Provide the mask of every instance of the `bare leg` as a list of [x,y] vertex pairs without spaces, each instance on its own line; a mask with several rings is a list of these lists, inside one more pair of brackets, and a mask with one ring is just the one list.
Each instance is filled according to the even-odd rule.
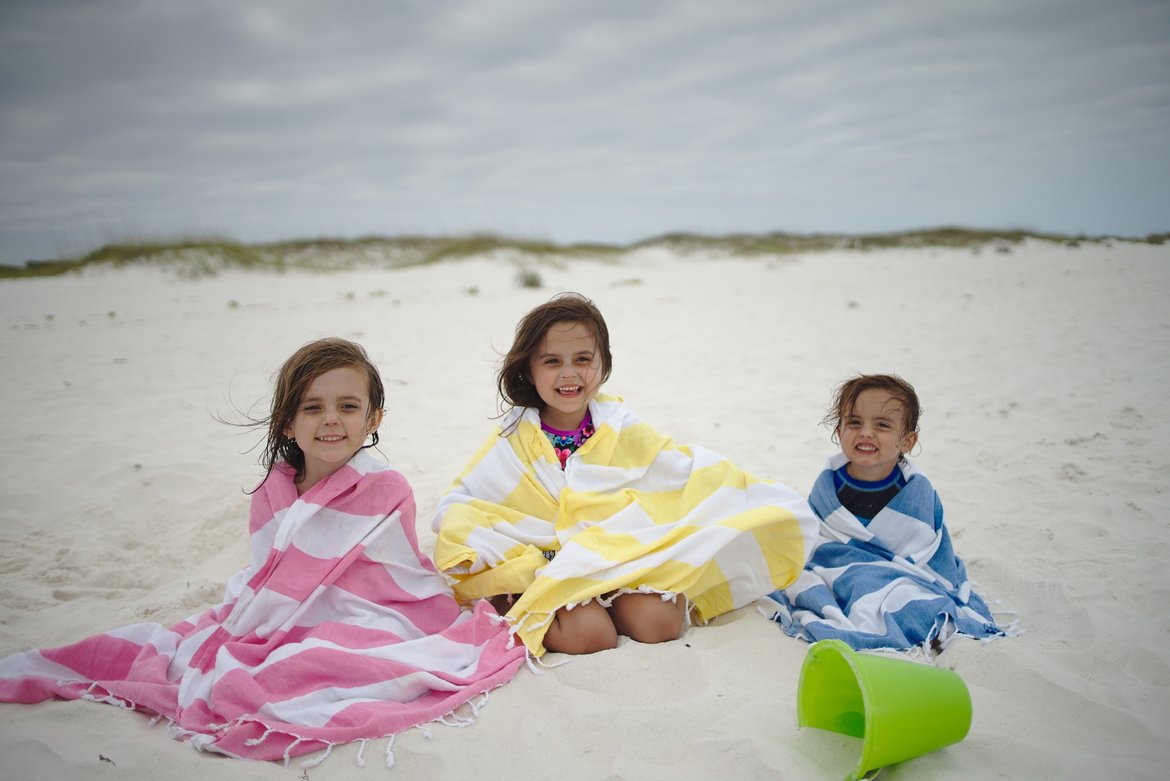
[[576,606],[571,610],[563,607],[557,611],[544,638],[544,645],[548,650],[570,654],[586,654],[617,647],[617,634],[614,623],[606,609],[596,602]]
[[661,595],[652,593],[628,593],[614,599],[610,611],[617,633],[643,643],[658,643],[677,639],[681,634],[685,621],[686,598],[681,595],[676,596],[674,601],[663,601]]

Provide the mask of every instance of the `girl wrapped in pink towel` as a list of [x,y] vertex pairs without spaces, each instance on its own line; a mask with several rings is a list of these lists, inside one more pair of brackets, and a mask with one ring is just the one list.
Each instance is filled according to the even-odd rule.
[[229,580],[221,603],[172,626],[141,623],[110,630],[65,647],[28,651],[0,661],[0,702],[33,703],[56,697],[110,703],[165,719],[170,733],[197,748],[248,759],[284,759],[341,743],[393,735],[411,727],[446,717],[461,705],[508,681],[525,658],[522,647],[508,648],[508,632],[487,602],[461,609],[444,579],[417,546],[413,492],[403,475],[370,455],[383,414],[383,386],[377,370],[359,345],[340,339],[324,339],[302,346],[280,369],[266,426],[265,478],[252,494],[249,526],[251,553],[249,564]]

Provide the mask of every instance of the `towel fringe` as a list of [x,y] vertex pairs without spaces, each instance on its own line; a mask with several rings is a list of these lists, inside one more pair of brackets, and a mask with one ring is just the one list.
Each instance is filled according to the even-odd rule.
[[622,587],[612,592],[606,597],[599,596],[567,607],[571,609],[578,604],[587,604],[591,601],[596,601],[604,607],[608,608],[612,606],[613,601],[619,597],[628,594],[658,594],[664,602],[675,602],[680,593],[657,589],[645,584],[634,587]]
[[[97,703],[114,705],[124,710],[133,711],[138,710],[138,706],[131,700],[118,697],[97,682],[91,682],[79,694],[79,699]],[[57,686],[74,685],[85,685],[85,680],[74,678],[63,678],[57,680]],[[95,690],[100,694],[94,694]]]
[[357,754],[356,761],[357,766],[364,768],[365,766],[363,755],[369,739],[361,739]]
[[758,612],[767,619],[771,621],[778,621],[781,611],[775,610],[770,613],[761,605],[757,602],[755,606],[757,611]]
[[289,762],[292,749],[306,739],[294,736],[296,739],[286,747],[283,757],[285,767],[288,767]]
[[396,735],[390,735],[388,738],[385,757],[385,762],[387,769],[393,769],[395,762],[395,757],[393,751],[393,746],[395,741]]
[[268,727],[265,731],[259,738],[253,738],[245,740],[245,745],[250,747],[258,745],[264,741],[271,733],[275,731],[275,728]]
[[573,660],[571,656],[556,663],[552,663],[545,661],[541,658],[531,654],[526,657],[526,662],[530,670],[536,675],[543,675],[543,672],[537,666],[547,669],[553,669],[570,663]]
[[335,744],[331,742],[326,742],[326,747],[323,753],[320,757],[314,759],[302,761],[299,766],[306,768],[314,768],[320,765],[328,758],[332,751]]
[[469,726],[474,723],[474,719],[460,716],[456,713],[444,714],[435,721],[446,726],[461,728]]
[[[538,630],[548,625],[555,618],[555,612],[544,614],[545,618],[541,621],[539,621],[529,627],[530,630]],[[525,618],[534,617],[539,614],[528,613]],[[573,606],[568,606],[568,609],[572,609]]]
[[[214,739],[211,735],[200,733],[185,729],[173,720],[168,719],[166,730],[168,736],[175,740],[186,741],[196,750],[203,750],[203,744],[210,742]],[[201,738],[205,740],[200,741]]]
[[[1023,629],[1020,625],[1020,620],[1016,619],[1001,628],[1004,636],[1009,637],[1018,637],[1026,633],[1027,630]],[[984,644],[997,638],[993,637],[983,638]]]

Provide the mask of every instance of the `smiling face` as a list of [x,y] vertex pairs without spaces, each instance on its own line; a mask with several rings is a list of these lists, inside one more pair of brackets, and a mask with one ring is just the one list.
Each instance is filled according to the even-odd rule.
[[585,324],[576,322],[560,322],[551,326],[529,360],[530,379],[544,404],[540,417],[547,426],[566,431],[575,430],[584,418],[589,402],[597,393],[603,369],[593,334]]
[[312,381],[300,403],[293,419],[284,431],[285,436],[295,439],[305,458],[305,478],[298,486],[298,491],[302,493],[343,466],[363,444],[366,437],[381,424],[382,410],[371,410],[368,388],[368,375],[357,368],[346,366],[324,372]]
[[903,453],[912,449],[917,440],[917,433],[905,431],[903,404],[888,391],[872,388],[860,392],[850,412],[842,417],[837,433],[843,452],[849,460],[847,471],[850,476],[865,481],[880,481],[891,473]]

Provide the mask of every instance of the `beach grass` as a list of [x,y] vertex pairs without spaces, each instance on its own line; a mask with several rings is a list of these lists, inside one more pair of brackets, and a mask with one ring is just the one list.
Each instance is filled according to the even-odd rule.
[[146,265],[172,269],[183,277],[196,278],[213,275],[228,268],[280,271],[295,269],[323,271],[366,267],[398,267],[419,265],[500,252],[523,258],[552,261],[571,258],[612,259],[625,252],[650,247],[663,247],[684,254],[697,252],[733,256],[789,255],[847,249],[866,250],[897,248],[970,248],[977,251],[989,245],[1003,252],[1029,238],[1075,246],[1085,243],[1117,241],[1163,244],[1170,233],[1152,234],[1144,238],[1049,234],[1018,229],[994,230],[950,226],[899,232],[848,234],[799,234],[782,232],[714,235],[680,232],[663,234],[626,245],[582,242],[569,244],[483,232],[452,236],[368,236],[357,238],[314,238],[250,244],[217,237],[110,243],[77,258],[28,262],[23,266],[0,266],[0,279],[54,276],[94,268]]

